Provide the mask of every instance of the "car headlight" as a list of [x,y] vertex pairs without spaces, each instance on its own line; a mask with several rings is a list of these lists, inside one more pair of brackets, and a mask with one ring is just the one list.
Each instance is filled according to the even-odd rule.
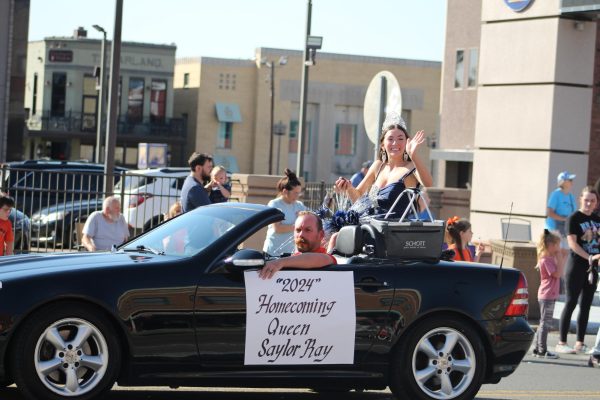
[[65,213],[61,211],[57,212],[53,212],[43,216],[39,219],[42,224],[46,224],[60,220],[64,218]]

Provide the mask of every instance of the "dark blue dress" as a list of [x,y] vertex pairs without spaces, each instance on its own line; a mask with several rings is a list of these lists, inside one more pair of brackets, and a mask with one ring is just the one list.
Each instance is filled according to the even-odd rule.
[[[374,200],[376,206],[375,211],[376,214],[386,214],[393,205],[397,198],[406,188],[406,186],[404,182],[405,178],[409,176],[415,172],[416,168],[413,168],[397,181],[389,184],[380,189],[375,185],[372,186],[371,192],[377,190],[373,200]],[[404,195],[396,205],[390,217],[393,218],[397,218],[401,217],[405,210],[409,205],[409,197]]]

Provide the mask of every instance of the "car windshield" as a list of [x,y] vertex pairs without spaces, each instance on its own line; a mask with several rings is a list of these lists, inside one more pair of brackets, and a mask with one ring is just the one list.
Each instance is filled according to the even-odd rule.
[[175,256],[193,256],[216,241],[227,232],[257,213],[256,209],[227,207],[215,207],[209,206],[200,208],[167,221],[156,228],[126,244],[119,250],[132,251],[146,251]]

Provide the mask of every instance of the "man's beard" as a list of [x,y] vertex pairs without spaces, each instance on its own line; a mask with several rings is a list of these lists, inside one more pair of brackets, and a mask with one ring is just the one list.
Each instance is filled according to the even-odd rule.
[[112,222],[116,222],[118,221],[120,217],[120,213],[118,214],[109,213],[108,215],[108,219]]
[[295,239],[295,244],[298,251],[298,252],[303,253],[312,251],[314,246],[311,245],[313,244],[309,242],[302,238],[297,238],[299,239]]

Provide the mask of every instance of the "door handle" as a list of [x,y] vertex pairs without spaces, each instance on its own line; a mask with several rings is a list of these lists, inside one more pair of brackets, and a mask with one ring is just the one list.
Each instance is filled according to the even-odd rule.
[[355,286],[366,288],[382,288],[389,287],[389,284],[385,281],[380,281],[372,280],[368,279],[370,280],[363,280],[359,282],[355,283]]

